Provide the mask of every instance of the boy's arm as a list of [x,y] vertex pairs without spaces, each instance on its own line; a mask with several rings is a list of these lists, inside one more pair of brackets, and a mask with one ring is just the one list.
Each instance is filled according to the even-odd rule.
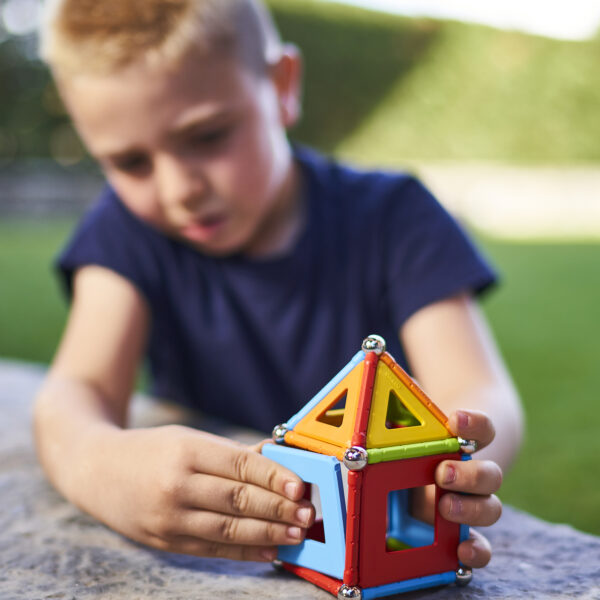
[[130,430],[124,429],[131,394],[149,326],[149,314],[144,299],[131,283],[108,269],[88,265],[75,275],[73,303],[66,330],[50,372],[36,400],[34,412],[35,436],[40,459],[51,481],[67,498],[117,531],[136,540],[164,550],[251,560],[270,560],[276,555],[274,545],[299,543],[314,517],[312,506],[302,499],[304,485],[296,475],[240,444],[185,427],[172,426]]
[[[436,481],[442,488],[471,495],[446,494],[440,503],[439,512],[449,520],[470,525],[490,525],[500,517],[501,507],[499,500],[493,495],[501,483],[501,469],[506,469],[516,456],[523,435],[523,414],[518,396],[497,349],[491,333],[475,301],[465,294],[426,306],[409,318],[400,331],[400,338],[415,378],[431,398],[449,417],[450,426],[455,434],[465,439],[474,439],[480,449],[475,455],[476,460],[465,462],[444,461],[436,470]],[[471,539],[460,545],[459,556],[465,564],[476,567],[485,565],[491,557],[489,543],[480,535],[472,531]],[[425,492],[425,505],[433,503],[431,489]]]
[[523,432],[523,416],[519,399],[484,317],[475,301],[467,296],[458,296],[426,306],[409,318],[401,330],[401,340],[414,376],[429,396],[448,415],[461,408],[483,411],[492,421],[496,431],[496,438],[488,447],[477,454],[477,458],[488,458],[494,460],[504,469],[508,468],[518,452]]

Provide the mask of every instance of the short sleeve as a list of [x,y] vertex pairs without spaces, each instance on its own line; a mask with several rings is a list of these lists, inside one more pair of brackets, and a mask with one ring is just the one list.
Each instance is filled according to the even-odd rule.
[[497,275],[471,242],[462,228],[423,185],[420,181],[412,177],[405,180],[396,197],[390,199],[389,213],[385,228],[385,257],[386,299],[396,331],[414,312],[429,304],[465,292],[478,295],[495,283]]
[[112,270],[132,282],[149,302],[156,301],[156,296],[161,287],[158,282],[159,274],[159,266],[156,260],[155,251],[156,244],[159,240],[159,234],[134,217],[120,202],[112,190],[107,187],[102,193],[94,206],[82,219],[69,241],[56,260],[56,267],[68,294],[71,295],[74,272],[79,268],[88,265],[98,265]]

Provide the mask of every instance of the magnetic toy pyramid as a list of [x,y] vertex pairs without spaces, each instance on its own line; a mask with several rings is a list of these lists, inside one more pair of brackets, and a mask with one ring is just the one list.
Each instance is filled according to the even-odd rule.
[[[456,551],[459,543],[468,536],[468,527],[445,521],[437,511],[432,525],[411,515],[411,490],[434,483],[434,472],[440,462],[447,459],[464,460],[471,458],[462,452],[469,444],[452,435],[442,412],[385,350],[385,340],[373,334],[364,340],[361,351],[302,409],[284,424],[274,428],[273,436],[277,444],[264,445],[263,454],[293,471],[305,481],[309,499],[312,486],[317,486],[322,513],[300,545],[280,547],[277,564],[341,598],[370,599],[455,582],[463,586],[471,580],[471,570],[459,564]],[[343,481],[341,464],[346,466],[347,485]],[[443,491],[436,486],[436,507]]]

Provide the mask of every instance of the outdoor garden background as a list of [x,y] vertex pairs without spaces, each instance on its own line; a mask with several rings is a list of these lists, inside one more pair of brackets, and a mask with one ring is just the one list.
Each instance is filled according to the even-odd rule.
[[[502,276],[502,285],[482,303],[525,404],[528,425],[525,445],[500,494],[504,501],[548,520],[569,523],[585,531],[600,534],[600,483],[597,464],[600,430],[600,38],[569,42],[455,22],[404,18],[308,0],[272,0],[271,5],[285,38],[300,45],[307,63],[303,122],[291,134],[294,139],[359,164],[410,169],[419,173],[454,214],[467,225]],[[64,322],[67,307],[52,271],[52,261],[72,226],[101,185],[100,175],[85,155],[65,115],[45,68],[36,58],[35,35],[17,35],[0,28],[0,357],[6,360],[50,362]]]

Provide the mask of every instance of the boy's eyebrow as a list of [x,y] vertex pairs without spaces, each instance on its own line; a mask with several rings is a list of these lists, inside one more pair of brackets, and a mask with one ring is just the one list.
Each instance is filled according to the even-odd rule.
[[199,110],[194,110],[190,111],[177,121],[169,132],[167,137],[178,137],[192,129],[200,128],[204,127],[209,128],[232,116],[235,112],[235,106],[219,106],[207,111],[206,106]]
[[111,151],[95,154],[95,159],[101,163],[106,162],[117,162],[121,159],[128,158],[134,155],[141,155],[144,151],[140,148],[133,146],[132,147],[122,148]]

